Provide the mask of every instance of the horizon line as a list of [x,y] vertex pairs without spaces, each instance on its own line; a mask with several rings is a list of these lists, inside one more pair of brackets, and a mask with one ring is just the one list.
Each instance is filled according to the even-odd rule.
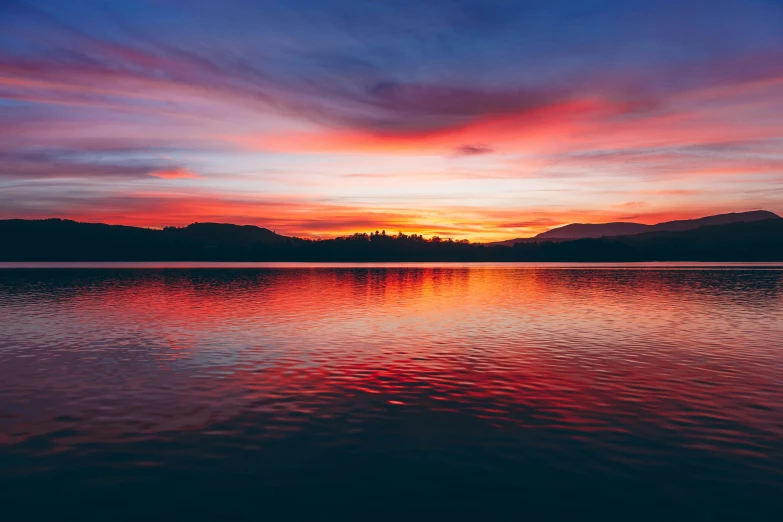
[[[241,227],[251,227],[265,230],[282,237],[310,241],[322,241],[348,237],[356,235],[372,235],[380,232],[391,237],[397,237],[401,234],[408,236],[418,236],[428,238],[424,234],[416,232],[406,233],[400,230],[395,233],[386,234],[386,228],[378,228],[374,231],[346,233],[327,237],[311,237],[296,235],[289,235],[281,234],[268,227],[251,224],[243,224],[215,221],[195,221],[186,225],[144,226],[96,221],[81,221],[77,219],[58,217],[30,218],[1,218],[0,221],[69,221],[73,223],[124,227],[163,231],[168,228],[182,229],[193,225],[204,224],[223,225]],[[680,221],[690,221],[725,215],[744,214],[764,212],[771,214],[778,218],[782,217],[776,213],[765,209],[758,208],[749,210],[706,215],[695,218],[665,221],[652,224],[639,223],[634,221],[588,222],[589,223],[577,222],[563,223],[531,236],[524,237],[518,236],[505,239],[489,241],[472,241],[466,238],[460,238],[443,234],[431,234],[428,239],[437,238],[449,239],[455,241],[467,241],[474,244],[494,244],[517,240],[533,239],[547,232],[573,225],[608,225],[620,223],[625,224],[637,224],[651,227],[665,223]]]

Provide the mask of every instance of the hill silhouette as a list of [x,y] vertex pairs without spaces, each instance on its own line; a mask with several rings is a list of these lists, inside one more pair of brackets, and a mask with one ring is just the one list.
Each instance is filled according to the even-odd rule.
[[227,259],[236,256],[243,258],[253,254],[259,248],[289,242],[296,242],[296,239],[276,234],[266,228],[213,223],[195,223],[183,228],[169,227],[159,230],[136,227],[95,223],[83,223],[60,219],[40,220],[0,220],[0,260],[127,260],[131,261],[203,259],[214,254]]
[[277,244],[294,239],[277,234],[265,228],[249,225],[242,226],[238,225],[206,222],[208,223],[195,223],[183,228],[170,227],[164,228],[164,232],[170,237],[182,240],[207,243],[217,246],[242,245],[251,245],[259,243],[267,245]]
[[[783,219],[770,213],[774,218],[755,221],[738,221],[684,230],[653,230],[639,234],[569,240],[557,239],[517,243],[513,246],[480,244],[403,234],[388,235],[384,233],[360,234],[325,240],[311,240],[282,236],[264,228],[212,223],[198,223],[182,228],[149,229],[125,226],[85,223],[57,219],[39,220],[0,220],[0,261],[282,261],[367,262],[424,261],[557,261],[577,262],[676,261],[783,261]],[[692,222],[710,223],[720,216],[714,216],[705,221],[667,223],[667,227],[691,226]]]
[[518,242],[539,242],[545,240],[567,240],[621,236],[660,231],[683,231],[697,229],[704,226],[719,225],[740,222],[751,222],[779,218],[779,216],[769,211],[760,210],[738,213],[731,213],[715,215],[696,219],[672,221],[651,225],[629,222],[614,222],[599,224],[589,224],[575,223],[552,229],[542,233],[532,238],[519,238],[491,244],[512,246]]

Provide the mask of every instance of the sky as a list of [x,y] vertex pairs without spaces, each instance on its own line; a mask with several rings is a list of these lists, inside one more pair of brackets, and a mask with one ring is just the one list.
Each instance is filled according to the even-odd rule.
[[578,1],[414,0],[300,0],[243,2],[232,0],[36,1],[0,0],[0,218],[61,218],[151,227],[178,226],[207,221],[260,225],[282,234],[317,238],[381,229],[484,241],[524,237],[573,222],[633,221],[647,223],[763,208],[783,215],[783,0]]

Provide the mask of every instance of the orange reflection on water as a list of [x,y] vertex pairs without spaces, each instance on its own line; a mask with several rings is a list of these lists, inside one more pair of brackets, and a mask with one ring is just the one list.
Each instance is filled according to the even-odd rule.
[[630,506],[653,501],[663,511],[680,508],[762,519],[775,509],[783,455],[783,271],[776,269],[566,269],[408,266],[349,268],[0,270],[0,387],[3,391],[0,445],[0,483],[11,496],[51,490],[56,483],[68,498],[95,487],[94,475],[108,494],[123,495],[130,486],[134,499],[159,494],[161,481],[192,484],[191,494],[215,495],[222,509],[228,491],[252,491],[252,501],[279,505],[281,492],[322,503],[338,491],[363,491],[361,498],[392,489],[404,496],[449,490],[454,506],[476,494],[514,493],[489,506],[518,506],[520,492],[549,509],[564,492],[602,513],[620,494]]
[[[24,292],[26,282],[4,281],[4,302],[10,302],[4,326],[11,334],[3,346],[3,386],[93,424],[92,407],[105,408],[96,431],[108,430],[107,437],[131,429],[123,423],[129,406],[149,424],[139,434],[172,429],[196,429],[255,410],[273,412],[277,421],[306,429],[313,415],[340,416],[376,411],[388,404],[465,414],[518,426],[572,429],[585,435],[597,430],[628,433],[648,424],[651,429],[703,430],[707,420],[755,429],[763,440],[779,435],[782,357],[778,355],[783,333],[779,271],[716,271],[491,269],[441,268],[310,269],[60,272],[44,283],[35,280],[36,293]],[[45,422],[50,407],[30,410],[16,420],[38,434],[54,428]],[[85,401],[86,388],[99,395]]]

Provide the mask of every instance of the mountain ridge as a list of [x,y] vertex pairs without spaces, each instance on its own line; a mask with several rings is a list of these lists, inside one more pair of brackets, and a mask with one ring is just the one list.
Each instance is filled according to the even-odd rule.
[[[440,261],[473,262],[625,262],[648,261],[783,261],[783,219],[776,217],[757,221],[735,221],[685,230],[655,230],[633,235],[569,240],[547,240],[535,242],[519,242],[512,246],[490,245],[432,238],[426,239],[419,235],[358,234],[323,240],[311,240],[282,236],[264,228],[247,225],[200,223],[180,228],[151,229],[54,219],[46,220],[0,220],[0,262],[60,261],[245,261],[354,262],[417,262]],[[691,226],[693,222],[671,227]]]
[[583,239],[597,239],[603,237],[618,237],[658,231],[680,231],[693,230],[705,226],[727,224],[738,222],[751,222],[782,218],[773,212],[762,210],[712,215],[688,220],[675,220],[652,225],[630,222],[614,222],[595,224],[574,223],[552,229],[530,238],[519,238],[497,242],[488,243],[489,246],[512,246],[519,242],[526,242],[557,241]]

